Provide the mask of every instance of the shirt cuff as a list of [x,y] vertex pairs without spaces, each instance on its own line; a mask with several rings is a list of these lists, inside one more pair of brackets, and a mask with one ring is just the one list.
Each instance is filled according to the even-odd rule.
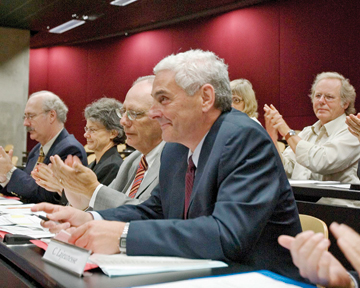
[[89,203],[89,207],[95,208],[94,207],[94,205],[96,197],[100,189],[103,185],[104,184],[99,184],[96,188],[91,198]]
[[104,220],[103,218],[98,212],[94,211],[90,211],[86,212],[92,214],[93,218],[95,219],[93,220]]

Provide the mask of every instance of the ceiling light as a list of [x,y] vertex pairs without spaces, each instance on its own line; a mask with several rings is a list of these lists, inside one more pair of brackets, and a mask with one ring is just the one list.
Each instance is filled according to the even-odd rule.
[[69,21],[64,23],[60,25],[49,30],[50,33],[55,33],[60,34],[84,24],[86,22],[82,20],[71,20]]
[[136,0],[116,0],[109,3],[112,5],[121,6],[125,6],[133,2],[138,1]]

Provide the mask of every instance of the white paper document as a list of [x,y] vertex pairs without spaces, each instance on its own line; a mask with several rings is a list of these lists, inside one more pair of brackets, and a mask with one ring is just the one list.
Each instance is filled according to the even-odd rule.
[[210,277],[188,280],[160,284],[141,286],[143,288],[184,288],[182,287],[191,288],[197,288],[201,287],[212,288],[250,288],[291,288],[302,287],[294,285],[285,283],[271,278],[256,272],[252,272],[250,273],[238,274],[234,275],[214,277]]
[[[37,217],[30,214],[10,213],[12,214],[0,214],[0,230],[13,234],[20,234],[29,236],[35,238],[41,238],[52,237],[55,235],[40,225],[41,219]],[[47,215],[43,212],[38,212],[37,214]]]
[[140,256],[128,256],[124,254],[109,255],[99,254],[94,254],[90,256],[90,261],[98,265],[106,275],[111,277],[116,276],[134,275],[165,272],[212,268],[221,267],[228,267],[226,263],[220,261],[216,261],[199,259],[191,259],[175,257]]
[[0,205],[20,205],[24,204],[22,202],[18,200],[10,199],[4,197],[0,197]]

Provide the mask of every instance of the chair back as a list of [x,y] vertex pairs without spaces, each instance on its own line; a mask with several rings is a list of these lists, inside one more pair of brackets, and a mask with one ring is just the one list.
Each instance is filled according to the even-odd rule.
[[15,166],[17,166],[18,158],[18,156],[12,156],[12,164]]
[[281,141],[277,141],[277,144],[279,152],[281,153],[286,149],[286,145],[282,142]]
[[88,164],[90,164],[92,162],[96,159],[96,155],[94,154],[89,154],[87,157]]
[[4,148],[5,152],[7,153],[12,149],[14,149],[14,146],[11,144],[7,144]]
[[300,215],[300,220],[303,232],[304,231],[311,230],[315,232],[316,233],[323,233],[326,238],[328,238],[328,228],[325,222],[320,219],[309,215],[301,214]]

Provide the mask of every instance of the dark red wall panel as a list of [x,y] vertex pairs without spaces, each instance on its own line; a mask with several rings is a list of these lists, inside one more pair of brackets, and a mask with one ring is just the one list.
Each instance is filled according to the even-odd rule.
[[349,0],[339,1],[317,0],[289,0],[273,2],[230,12],[214,17],[209,17],[170,26],[167,28],[93,42],[71,47],[59,47],[31,50],[30,59],[30,92],[47,89],[59,94],[69,106],[69,114],[67,127],[83,144],[83,110],[87,104],[104,96],[115,98],[123,101],[127,91],[137,77],[150,74],[155,64],[164,57],[170,54],[197,48],[214,51],[229,65],[230,79],[245,78],[252,82],[259,102],[259,119],[263,121],[263,105],[273,103],[293,129],[300,129],[316,121],[308,94],[315,75],[323,71],[337,71],[350,78],[355,87],[360,89],[359,71],[360,67],[360,39],[358,35],[360,4],[356,1]]

